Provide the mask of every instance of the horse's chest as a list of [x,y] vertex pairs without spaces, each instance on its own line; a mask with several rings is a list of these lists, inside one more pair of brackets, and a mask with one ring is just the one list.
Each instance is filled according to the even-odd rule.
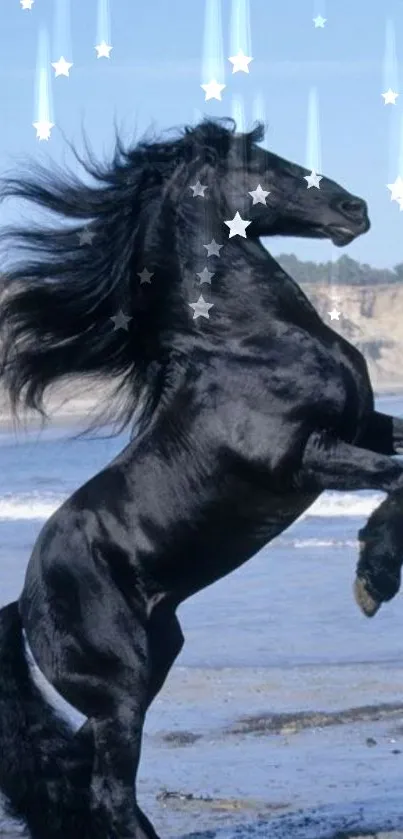
[[302,353],[294,368],[294,375],[298,382],[295,392],[295,401],[300,403],[302,410],[315,417],[320,422],[325,419],[327,424],[338,430],[341,435],[353,438],[363,417],[371,408],[372,392],[364,360],[360,358],[358,351],[333,337],[330,345],[324,342],[311,347],[311,351]]

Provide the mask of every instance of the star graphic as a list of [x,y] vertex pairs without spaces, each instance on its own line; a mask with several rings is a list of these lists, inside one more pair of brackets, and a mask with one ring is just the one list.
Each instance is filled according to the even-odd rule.
[[114,323],[114,331],[120,328],[122,328],[128,331],[128,324],[132,318],[127,316],[120,310],[117,315],[110,318]]
[[52,66],[55,70],[55,77],[62,75],[69,77],[69,71],[73,64],[69,62],[68,63],[62,55],[61,58],[56,62],[52,62]]
[[229,238],[230,238],[236,235],[239,235],[246,238],[246,227],[250,225],[252,221],[246,221],[242,219],[238,211],[237,211],[233,219],[225,221],[224,222],[230,229]]
[[31,10],[34,2],[34,0],[20,0],[20,4],[22,8],[22,10]]
[[313,19],[313,23],[314,21],[315,28],[324,28],[324,26],[327,20],[320,15],[319,15]]
[[193,192],[193,197],[200,196],[204,198],[205,197],[204,192],[204,191],[207,187],[207,185],[202,185],[198,179],[195,185],[189,187]]
[[253,205],[260,203],[266,205],[266,198],[271,192],[263,190],[263,189],[259,183],[257,187],[254,191],[250,191],[249,194],[253,199]]
[[304,176],[304,178],[307,182],[307,188],[309,189],[313,187],[320,189],[319,183],[323,176],[318,175],[314,169],[313,168],[310,175],[306,176]]
[[396,179],[394,183],[388,184],[387,187],[391,193],[391,201],[398,201],[403,198],[403,178],[399,175]]
[[154,272],[150,273],[147,269],[148,268],[144,268],[138,275],[140,278],[140,285],[145,283],[150,284],[151,284],[151,279],[154,275]]
[[201,294],[200,295],[196,303],[189,303],[188,305],[194,310],[193,321],[199,317],[204,317],[209,319],[209,313],[208,315],[209,309],[215,304],[210,304],[206,302]]
[[399,199],[398,198],[399,208],[400,206],[400,211],[403,211],[403,197]]
[[95,48],[97,52],[97,58],[105,57],[106,58],[110,58],[110,51],[111,51],[113,47],[109,45],[106,44],[105,40],[103,40],[100,44],[95,46]]
[[335,308],[328,312],[332,321],[335,320],[339,320],[340,315],[341,313]]
[[396,103],[396,99],[399,95],[399,94],[395,92],[390,88],[385,93],[381,94],[384,99],[384,105],[391,104],[395,105]]
[[202,84],[201,87],[205,92],[205,102],[213,98],[221,101],[222,98],[221,95],[222,90],[227,86],[219,83],[215,80],[211,80],[208,84]]
[[50,138],[50,134],[51,130],[54,126],[54,124],[46,120],[41,120],[32,124],[34,128],[35,128],[37,132],[36,137],[40,140],[47,140]]
[[233,64],[233,68],[232,73],[239,72],[237,71],[242,71],[249,74],[249,69],[248,64],[254,59],[251,57],[245,56],[242,50],[240,49],[237,55],[229,58],[228,60]]
[[224,246],[219,244],[215,241],[214,237],[211,242],[207,245],[203,245],[207,250],[207,257],[209,257],[215,255],[219,257],[220,256],[219,251]]
[[89,244],[90,246],[92,243],[92,241],[95,235],[95,231],[91,231],[87,228],[85,228],[77,234],[79,239],[79,242],[80,246]]
[[214,275],[214,272],[211,272],[205,267],[202,272],[197,272],[197,275],[200,279],[200,285],[204,283],[209,283],[211,286],[211,280]]

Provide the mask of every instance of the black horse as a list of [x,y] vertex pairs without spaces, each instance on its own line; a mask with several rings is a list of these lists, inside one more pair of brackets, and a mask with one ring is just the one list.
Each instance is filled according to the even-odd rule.
[[[176,612],[179,603],[241,565],[298,518],[323,490],[379,489],[389,494],[362,530],[355,595],[368,616],[398,592],[403,554],[403,466],[390,458],[403,448],[403,421],[374,412],[373,394],[364,357],[323,322],[300,289],[260,244],[261,236],[286,235],[327,238],[342,246],[369,229],[366,203],[324,177],[313,186],[308,171],[260,148],[263,128],[238,136],[232,123],[206,121],[171,140],[141,143],[127,152],[118,139],[113,164],[102,168],[89,156],[84,166],[97,182],[91,186],[65,175],[40,170],[5,182],[2,195],[23,197],[75,224],[5,232],[7,247],[20,244],[22,257],[8,269],[1,308],[2,378],[17,416],[20,408],[43,410],[45,388],[64,375],[107,376],[118,383],[110,416],[125,427],[137,412],[136,436],[114,461],[74,493],[45,524],[33,549],[21,598],[0,612],[0,786],[13,812],[28,824],[32,839],[155,839],[156,833],[138,805],[134,790],[145,714],[184,643]],[[76,735],[47,704],[29,672],[27,648],[50,684],[88,720]]]

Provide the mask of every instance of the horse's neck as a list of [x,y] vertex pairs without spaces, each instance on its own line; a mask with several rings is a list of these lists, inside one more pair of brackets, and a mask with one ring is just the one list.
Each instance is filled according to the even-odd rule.
[[[186,201],[182,210],[180,220],[174,229],[173,247],[182,289],[189,304],[196,302],[201,294],[213,307],[209,313],[209,321],[214,322],[216,335],[236,332],[239,317],[235,314],[241,309],[246,317],[250,315],[249,328],[262,326],[257,323],[258,311],[266,324],[275,298],[287,296],[289,306],[297,304],[302,317],[318,318],[316,311],[298,285],[281,267],[258,239],[238,236],[229,238],[229,232],[219,214],[207,212],[202,197]],[[207,247],[213,240],[220,246],[219,255],[209,256]],[[204,284],[200,275],[205,269],[212,274]],[[203,325],[201,319],[196,324],[195,332],[198,336]],[[241,333],[244,329],[244,321],[240,326]]]

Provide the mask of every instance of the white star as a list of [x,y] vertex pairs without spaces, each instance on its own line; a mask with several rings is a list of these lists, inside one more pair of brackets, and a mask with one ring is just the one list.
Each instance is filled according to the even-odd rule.
[[192,303],[188,304],[194,310],[193,321],[199,317],[204,317],[209,319],[209,313],[208,315],[209,309],[215,304],[210,304],[206,302],[201,294],[200,295],[196,303]]
[[90,231],[88,228],[84,228],[83,230],[78,233],[79,242],[80,246],[88,244],[91,245],[93,239],[95,235],[95,231]]
[[52,62],[52,66],[55,70],[55,77],[62,75],[69,77],[69,71],[73,64],[69,62],[68,63],[62,55],[58,62]]
[[198,179],[195,185],[189,187],[193,192],[193,197],[199,196],[204,197],[204,191],[207,187],[207,185],[201,185],[200,181]]
[[313,19],[313,21],[316,29],[317,28],[324,28],[324,25],[327,19],[324,18],[320,15],[319,15]]
[[140,280],[140,285],[146,283],[151,284],[151,279],[154,275],[154,273],[150,273],[147,269],[148,268],[144,268],[138,275],[141,279]]
[[114,330],[122,328],[128,331],[128,324],[132,318],[127,316],[120,310],[117,315],[110,318],[114,323]]
[[263,190],[263,189],[259,183],[257,187],[254,191],[250,191],[249,194],[253,199],[253,205],[260,203],[266,205],[266,198],[271,192]]
[[227,86],[223,84],[219,84],[216,80],[212,80],[206,84],[202,84],[201,87],[205,92],[205,101],[214,98],[221,101],[222,98],[221,95],[222,90]]
[[247,73],[249,73],[249,69],[248,64],[254,59],[251,57],[245,56],[242,50],[240,49],[237,55],[229,58],[228,60],[233,64],[233,73],[240,71]]
[[400,211],[403,211],[403,198],[399,198],[401,199],[398,199],[399,207],[400,207]]
[[236,235],[239,235],[246,238],[246,227],[250,225],[251,221],[242,220],[238,210],[235,215],[233,220],[228,220],[223,222],[230,228],[229,238],[230,238]]
[[103,40],[100,44],[95,46],[95,48],[97,52],[97,58],[105,57],[106,58],[110,58],[110,51],[111,51],[113,47],[109,45],[106,44],[105,40]]
[[332,321],[335,320],[339,320],[340,314],[341,314],[338,310],[334,309],[331,310],[333,311],[329,311],[328,314],[329,314]]
[[403,178],[399,175],[396,179],[394,183],[388,184],[387,187],[391,193],[391,201],[398,201],[403,198]]
[[384,103],[385,105],[390,104],[396,104],[396,99],[399,95],[399,94],[395,92],[390,88],[385,93],[381,94],[384,99]]
[[200,285],[204,283],[209,283],[211,286],[211,280],[214,275],[214,272],[211,272],[205,267],[202,272],[197,272],[197,275],[200,279]]
[[54,126],[54,124],[45,120],[44,120],[33,123],[33,127],[35,128],[37,132],[36,137],[40,140],[47,140],[50,138],[50,134],[51,130]]
[[313,168],[310,175],[306,176],[304,176],[304,178],[307,182],[308,186],[307,187],[308,189],[314,187],[320,189],[319,183],[323,176],[318,175],[314,169]]
[[220,256],[219,251],[224,246],[219,244],[215,241],[214,237],[211,242],[207,245],[203,245],[207,250],[207,257],[209,257],[213,255]]
[[31,10],[34,2],[34,0],[20,0],[20,4],[22,8],[22,10]]

